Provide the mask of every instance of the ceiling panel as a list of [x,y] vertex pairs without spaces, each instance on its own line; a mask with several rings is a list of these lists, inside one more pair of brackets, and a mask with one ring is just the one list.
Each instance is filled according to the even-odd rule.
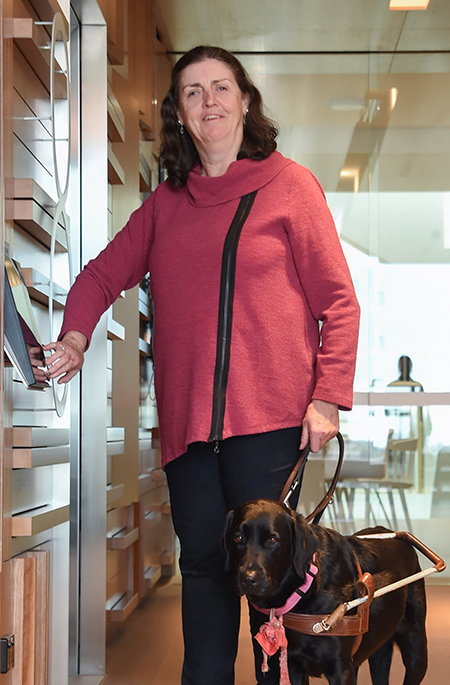
[[176,51],[185,51],[198,44],[220,45],[232,51],[379,51],[400,49],[409,50],[441,50],[450,49],[450,4],[448,0],[431,0],[429,10],[412,12],[389,11],[389,0],[279,0],[207,0],[156,0],[156,13],[158,27],[166,47]]

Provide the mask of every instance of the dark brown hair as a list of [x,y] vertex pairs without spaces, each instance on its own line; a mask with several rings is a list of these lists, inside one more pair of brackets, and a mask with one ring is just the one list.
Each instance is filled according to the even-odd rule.
[[160,153],[163,165],[167,170],[169,179],[175,186],[182,187],[186,182],[190,171],[200,160],[193,141],[187,130],[181,136],[177,113],[179,102],[179,82],[182,71],[191,64],[209,59],[214,59],[222,62],[230,68],[243,95],[249,95],[249,102],[244,129],[243,141],[237,159],[249,158],[257,160],[265,159],[276,149],[277,125],[265,116],[260,92],[253,84],[244,68],[234,55],[222,48],[209,46],[197,46],[184,54],[173,68],[170,87],[161,107],[162,124]]

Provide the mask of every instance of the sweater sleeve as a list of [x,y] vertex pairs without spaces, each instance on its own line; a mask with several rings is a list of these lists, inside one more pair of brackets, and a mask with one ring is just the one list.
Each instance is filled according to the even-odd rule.
[[287,230],[297,272],[311,311],[315,319],[322,322],[320,347],[316,356],[315,369],[315,385],[312,398],[335,403],[342,409],[351,409],[353,401],[353,384],[357,349],[360,311],[349,271],[335,226],[322,189],[316,178],[307,169],[293,164],[290,169],[296,169],[292,175],[289,192],[289,220]]
[[89,345],[93,331],[103,313],[114,303],[121,291],[134,287],[148,271],[150,249],[153,241],[154,193],[131,216],[126,225],[97,257],[88,262],[76,279],[69,292],[64,313],[64,318],[59,340],[67,332],[71,330],[79,331],[85,335]]

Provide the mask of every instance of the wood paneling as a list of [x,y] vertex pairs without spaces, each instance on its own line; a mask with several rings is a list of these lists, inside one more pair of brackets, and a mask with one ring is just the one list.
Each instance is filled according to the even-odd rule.
[[129,6],[129,42],[130,76],[132,80],[134,95],[139,103],[140,126],[145,139],[150,140],[155,139],[155,86],[156,64],[155,60],[156,40],[156,34],[153,9],[148,0],[134,0]]
[[125,58],[125,37],[124,32],[127,24],[125,12],[126,6],[123,0],[97,0],[107,24],[107,33],[108,57],[111,64],[118,65],[123,65]]
[[35,571],[36,575],[35,584],[35,663],[34,672],[35,676],[34,685],[47,685],[48,681],[49,643],[49,611],[50,589],[49,585],[50,571],[50,552],[45,550],[40,550],[26,553],[22,556],[35,560]]
[[48,679],[48,647],[49,625],[49,551],[34,551],[12,559],[13,577],[13,587],[12,591],[13,603],[15,647],[15,664],[12,673],[12,685],[47,685]]

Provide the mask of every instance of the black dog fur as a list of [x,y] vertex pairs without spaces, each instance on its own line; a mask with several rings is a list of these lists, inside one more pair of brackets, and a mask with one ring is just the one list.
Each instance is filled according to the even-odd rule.
[[[228,515],[223,539],[228,568],[236,570],[237,591],[262,608],[282,607],[294,590],[304,583],[306,571],[314,553],[319,571],[310,589],[292,611],[307,614],[329,614],[341,603],[357,597],[355,582],[358,576],[354,553],[358,556],[362,571],[372,573],[377,589],[420,571],[417,554],[411,545],[399,539],[361,540],[354,536],[345,537],[332,530],[307,524],[302,517],[276,501],[259,499],[248,503]],[[420,685],[427,669],[427,642],[425,630],[426,603],[424,581],[420,580],[373,600],[370,611],[369,631],[365,634],[353,660],[351,655],[354,638],[324,635],[308,636],[287,629],[289,671],[292,685],[307,685],[310,677],[325,676],[331,685],[355,685],[359,666],[368,658],[373,685],[388,685],[393,646],[398,644],[406,671],[403,685]],[[387,532],[384,527],[365,529],[356,534]]]

